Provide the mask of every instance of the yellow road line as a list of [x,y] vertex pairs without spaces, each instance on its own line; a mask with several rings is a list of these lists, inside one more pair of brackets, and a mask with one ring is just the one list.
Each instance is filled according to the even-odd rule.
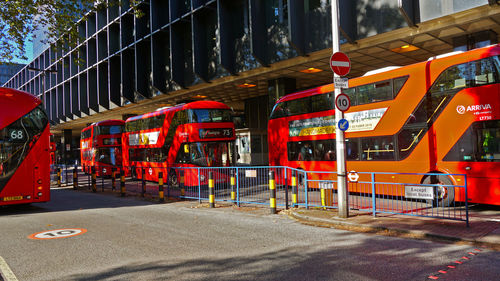
[[14,274],[4,259],[0,255],[0,273],[1,277],[3,277],[5,281],[18,281],[17,277]]

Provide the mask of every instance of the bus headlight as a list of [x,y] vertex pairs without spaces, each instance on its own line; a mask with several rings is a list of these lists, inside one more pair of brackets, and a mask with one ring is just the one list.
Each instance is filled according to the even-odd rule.
[[30,200],[31,198],[31,196],[29,195],[25,197],[27,198],[26,199]]

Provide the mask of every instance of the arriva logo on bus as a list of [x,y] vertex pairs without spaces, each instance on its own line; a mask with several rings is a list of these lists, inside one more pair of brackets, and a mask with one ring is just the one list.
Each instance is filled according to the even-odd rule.
[[473,112],[485,110],[490,110],[492,109],[490,104],[484,104],[482,105],[470,105],[466,107],[462,105],[457,106],[457,108],[456,109],[459,114],[464,114],[467,112]]

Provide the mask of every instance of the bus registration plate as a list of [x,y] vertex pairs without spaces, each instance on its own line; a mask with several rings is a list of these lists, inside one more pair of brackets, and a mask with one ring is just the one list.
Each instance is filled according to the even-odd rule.
[[5,197],[1,200],[6,201],[11,201],[22,200],[23,198],[23,196],[13,196],[9,197]]
[[433,187],[431,186],[405,186],[405,196],[406,198],[419,199],[434,199],[434,194]]

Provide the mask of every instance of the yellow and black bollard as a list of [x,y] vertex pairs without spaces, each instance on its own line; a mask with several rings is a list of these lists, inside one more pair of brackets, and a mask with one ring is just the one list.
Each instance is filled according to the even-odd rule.
[[185,195],[185,179],[184,170],[181,170],[180,173],[180,185],[181,193],[181,197],[184,197]]
[[159,179],[158,183],[159,193],[159,200],[160,202],[164,202],[165,201],[164,198],[163,181],[163,172],[159,172]]
[[58,168],[57,173],[57,183],[58,187],[61,187],[61,183],[62,179],[61,175],[62,171],[61,173],[61,168]]
[[231,195],[231,199],[235,205],[236,203],[236,185],[235,172],[236,171],[232,170],[230,172],[230,183]]
[[276,206],[276,187],[274,171],[270,171],[269,174],[269,180],[270,198],[270,212],[271,214],[275,214],[277,213]]
[[297,174],[295,170],[293,170],[292,173],[291,186],[292,184],[292,207],[297,207],[298,200],[297,199]]
[[324,210],[326,210],[326,190],[323,188],[320,189],[321,199],[321,203],[323,207]]
[[77,170],[76,166],[73,170],[73,188],[76,190],[78,187],[78,179],[77,174]]
[[122,197],[126,196],[125,195],[125,179],[124,170],[122,169],[120,169],[120,192]]
[[215,203],[214,186],[214,182],[213,173],[211,170],[209,173],[208,187],[209,191],[209,207],[211,208],[215,208]]
[[92,166],[91,169],[92,186],[92,192],[97,192],[96,181],[96,171],[95,166]]
[[112,187],[112,191],[115,191],[116,177],[116,168],[114,167],[112,167],[111,171]]

